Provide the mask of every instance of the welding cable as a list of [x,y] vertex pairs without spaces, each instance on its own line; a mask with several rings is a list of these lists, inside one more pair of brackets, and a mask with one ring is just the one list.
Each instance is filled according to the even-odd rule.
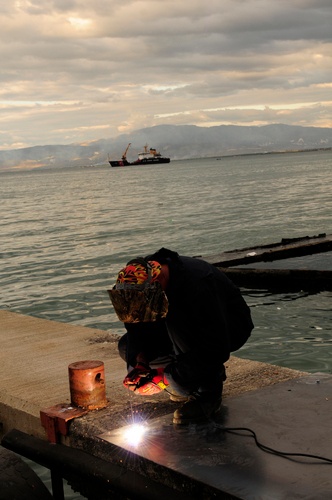
[[[240,427],[236,428],[219,426],[217,427],[228,433],[246,437],[253,437],[254,440],[258,448],[265,452],[282,457],[286,458],[291,457],[301,457],[310,458],[318,460],[332,464],[332,459],[316,455],[310,454],[300,453],[284,452],[274,449],[263,444],[258,441],[256,433],[252,429],[244,427]],[[245,432],[248,434],[243,434]]]

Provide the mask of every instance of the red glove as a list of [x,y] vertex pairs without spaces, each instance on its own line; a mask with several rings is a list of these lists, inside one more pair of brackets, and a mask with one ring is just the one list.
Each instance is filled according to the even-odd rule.
[[150,396],[158,393],[165,389],[169,385],[164,375],[164,368],[159,368],[151,371],[151,376],[147,378],[146,384],[142,378],[142,385],[137,386],[135,391],[141,395]]
[[149,366],[141,362],[136,364],[135,368],[132,369],[126,376],[123,382],[124,386],[130,390],[135,391],[137,387],[143,384],[149,380],[151,380],[152,374],[152,370]]

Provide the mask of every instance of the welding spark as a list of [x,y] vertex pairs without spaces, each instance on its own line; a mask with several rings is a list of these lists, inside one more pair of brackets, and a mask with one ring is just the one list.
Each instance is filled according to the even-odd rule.
[[125,429],[124,432],[124,438],[127,443],[131,446],[133,447],[137,447],[142,441],[144,436],[147,431],[147,426],[142,424],[133,424]]

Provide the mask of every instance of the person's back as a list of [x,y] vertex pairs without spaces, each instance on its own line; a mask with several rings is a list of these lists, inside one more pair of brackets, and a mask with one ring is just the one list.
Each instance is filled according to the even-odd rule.
[[171,338],[185,340],[193,346],[197,343],[210,342],[213,351],[213,341],[217,342],[219,349],[219,353],[224,363],[229,357],[230,353],[242,347],[249,337],[253,328],[250,310],[239,290],[227,276],[217,268],[204,260],[180,255],[166,249],[162,249],[149,257],[155,260],[167,263],[169,268],[169,283],[166,290],[169,306],[166,322]]

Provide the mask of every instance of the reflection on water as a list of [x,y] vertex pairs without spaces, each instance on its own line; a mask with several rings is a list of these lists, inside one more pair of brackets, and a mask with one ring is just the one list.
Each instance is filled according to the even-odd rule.
[[243,293],[251,309],[255,327],[251,339],[236,355],[251,358],[260,361],[267,361],[274,364],[291,368],[313,372],[331,372],[332,337],[331,332],[331,306],[332,292],[326,292],[310,293],[305,291],[288,293],[274,293],[262,290],[255,291],[244,290]]
[[264,269],[298,269],[327,271],[332,269],[332,252],[326,252],[322,253],[310,255],[291,258],[268,262],[258,262],[253,264],[249,264],[245,266],[233,266],[236,267]]

